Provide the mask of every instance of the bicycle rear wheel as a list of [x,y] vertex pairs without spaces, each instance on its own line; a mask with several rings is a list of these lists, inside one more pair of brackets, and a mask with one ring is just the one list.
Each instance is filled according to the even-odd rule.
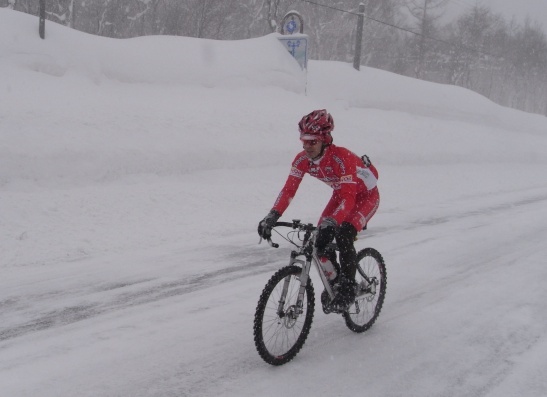
[[358,252],[357,257],[357,265],[356,280],[359,286],[359,290],[355,301],[350,307],[348,311],[343,314],[347,327],[354,332],[360,333],[369,329],[375,322],[381,311],[385,296],[387,284],[387,276],[385,263],[380,253],[376,250],[372,248],[367,248]]
[[[282,365],[293,359],[302,347],[309,333],[314,313],[314,292],[312,284],[309,278],[306,286],[303,303],[301,310],[296,306],[300,284],[301,268],[293,265],[282,268],[273,275],[264,288],[257,304],[254,321],[254,338],[256,349],[263,360],[272,365]],[[282,293],[286,289],[286,294]]]

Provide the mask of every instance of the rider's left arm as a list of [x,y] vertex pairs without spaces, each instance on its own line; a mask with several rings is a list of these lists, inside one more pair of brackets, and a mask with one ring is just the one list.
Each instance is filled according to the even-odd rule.
[[336,221],[339,226],[354,207],[356,202],[357,189],[356,172],[356,164],[352,162],[347,162],[344,166],[345,173],[340,176],[340,187],[338,194],[340,197],[340,204],[333,213],[332,216]]

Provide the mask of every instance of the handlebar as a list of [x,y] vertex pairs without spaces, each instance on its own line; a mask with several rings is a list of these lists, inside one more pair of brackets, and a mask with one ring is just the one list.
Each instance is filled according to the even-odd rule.
[[[298,229],[307,233],[311,233],[313,231],[317,229],[317,227],[310,223],[307,224],[301,223],[299,219],[295,219],[291,222],[276,222],[275,227],[283,226],[284,227],[289,227],[293,229]],[[267,238],[269,239],[265,239],[271,247],[275,248],[279,248],[279,244],[272,242],[271,238]],[[260,237],[259,244],[260,244],[262,240]]]
[[281,226],[290,227],[294,229],[298,229],[306,231],[313,231],[317,229],[317,227],[310,223],[306,224],[301,223],[299,219],[294,219],[291,223],[287,222],[276,222],[275,227]]
[[273,227],[284,226],[289,227],[293,227],[294,224],[293,223],[285,222],[276,222],[275,226]]

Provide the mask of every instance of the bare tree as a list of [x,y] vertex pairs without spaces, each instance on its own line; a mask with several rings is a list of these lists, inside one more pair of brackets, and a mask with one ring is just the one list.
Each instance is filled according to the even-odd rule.
[[7,7],[11,9],[20,11],[31,14],[36,15],[38,14],[39,2],[34,0],[4,0],[5,7]]
[[267,11],[267,20],[269,24],[270,28],[272,32],[276,32],[278,29],[278,24],[277,19],[278,17],[277,12],[279,5],[280,0],[266,0],[268,13]]
[[74,27],[74,6],[75,0],[50,0],[46,2],[46,13],[49,19],[69,27]]
[[436,22],[442,15],[442,11],[449,0],[406,0],[406,6],[411,16],[415,19],[420,33],[415,48],[417,60],[414,72],[416,78],[422,78],[424,66],[427,56],[430,51],[430,46],[427,45],[427,37],[433,37],[436,30]]
[[511,61],[518,72],[519,88],[515,93],[513,102],[513,106],[530,111],[541,112],[543,106],[538,106],[538,99],[543,98],[547,85],[547,39],[539,24],[531,23],[530,19],[526,19],[524,26],[518,31],[515,37],[515,47]]
[[472,71],[478,71],[482,68],[486,68],[487,52],[492,49],[491,43],[500,21],[497,16],[493,14],[489,8],[477,5],[459,17],[456,22],[456,28],[450,37],[450,41],[455,44],[450,50],[450,57],[447,63],[448,75],[447,79],[450,84],[459,85],[472,89]]
[[401,36],[397,30],[392,28],[390,25],[403,25],[403,18],[398,10],[402,4],[402,0],[364,0],[365,8],[365,22],[363,46],[362,50],[363,58],[362,64],[377,67],[382,67],[390,70],[395,68],[394,49],[396,49],[401,41]]

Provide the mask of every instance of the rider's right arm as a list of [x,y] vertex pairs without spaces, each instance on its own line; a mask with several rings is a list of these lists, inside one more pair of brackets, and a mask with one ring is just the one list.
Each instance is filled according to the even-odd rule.
[[277,198],[272,209],[277,211],[281,214],[283,214],[295,195],[298,189],[304,175],[309,167],[309,163],[305,154],[299,152],[292,164],[290,172],[285,184]]

